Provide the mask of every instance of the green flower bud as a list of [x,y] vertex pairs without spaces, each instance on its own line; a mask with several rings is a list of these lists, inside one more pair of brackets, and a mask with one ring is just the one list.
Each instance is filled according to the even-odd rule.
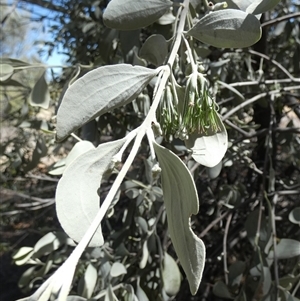
[[209,130],[215,132],[221,131],[216,120],[217,106],[209,94],[207,81],[202,74],[198,73],[193,73],[189,78],[187,82],[184,103],[184,107],[182,121],[180,128],[185,128],[188,134],[196,133],[200,134],[205,133]]
[[157,112],[157,119],[160,124],[162,132],[166,139],[170,140],[175,133],[178,128],[178,113],[177,106],[174,102],[174,98],[171,86],[172,85],[168,84],[165,90],[159,105]]

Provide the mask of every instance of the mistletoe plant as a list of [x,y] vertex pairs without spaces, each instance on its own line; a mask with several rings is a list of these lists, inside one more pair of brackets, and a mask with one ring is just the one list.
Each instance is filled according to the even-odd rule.
[[[195,8],[199,2],[186,0],[179,4],[168,0],[111,0],[103,15],[104,24],[111,28],[122,30],[132,30],[148,26],[167,15],[176,12],[173,38],[168,42],[162,35],[152,35],[145,42],[140,52],[155,68],[125,64],[103,66],[88,73],[71,85],[65,94],[57,114],[57,140],[62,141],[76,130],[91,120],[118,107],[126,105],[135,100],[148,84],[153,86],[152,104],[142,124],[120,140],[100,144],[97,148],[83,141],[76,144],[84,146],[74,155],[70,156],[56,191],[56,207],[58,218],[64,230],[78,245],[66,261],[28,300],[48,300],[53,294],[61,301],[66,300],[69,292],[77,263],[86,247],[100,246],[105,244],[101,229],[101,223],[111,205],[119,188],[134,160],[144,137],[148,140],[152,163],[152,173],[156,178],[160,175],[167,217],[169,234],[180,263],[187,277],[191,293],[195,295],[200,284],[205,261],[205,245],[192,231],[190,223],[191,215],[198,214],[199,202],[193,178],[189,170],[177,155],[159,144],[156,138],[161,136],[168,140],[179,138],[183,140],[195,161],[208,167],[213,167],[219,164],[227,149],[227,134],[214,97],[215,93],[205,76],[196,51],[197,40],[216,47],[227,48],[236,48],[247,47],[258,41],[261,35],[260,14],[268,10],[277,4],[278,0],[233,0],[216,4],[206,3],[207,13],[198,20]],[[98,191],[102,178],[117,172],[117,176],[110,190],[100,208]],[[177,61],[186,62],[185,80],[179,81],[175,71],[180,67]],[[122,164],[123,154],[128,149],[129,156]]]

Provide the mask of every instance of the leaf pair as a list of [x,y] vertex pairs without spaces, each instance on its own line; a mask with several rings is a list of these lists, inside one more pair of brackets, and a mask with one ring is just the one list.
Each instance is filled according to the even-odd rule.
[[[192,294],[196,293],[201,280],[205,261],[205,247],[202,241],[193,232],[190,225],[190,215],[198,213],[199,207],[199,203],[196,189],[191,175],[187,168],[179,158],[175,154],[154,142],[154,148],[158,157],[162,170],[162,184],[168,221],[168,226],[171,239],[182,266],[187,276]],[[111,169],[113,156],[116,155],[125,142],[126,138],[112,142],[102,144],[97,148],[89,150],[78,157],[70,163],[64,172],[63,176],[59,182],[56,193],[56,207],[58,219],[66,233],[76,242],[80,241],[88,229],[96,215],[99,209],[99,196],[97,192],[99,190],[101,179],[106,172]],[[98,229],[90,242],[90,246],[101,246],[104,242],[100,225]]]
[[[238,9],[225,9],[212,12],[201,18],[199,22],[191,29],[186,33],[203,42],[216,47],[229,48],[238,48],[249,47],[258,41],[261,36],[261,30],[260,23],[255,15],[268,10],[276,5],[279,0],[273,0],[271,4],[266,0],[257,0],[250,4],[247,0],[241,1],[235,0],[229,3],[231,7]],[[139,0],[112,0],[108,5],[103,16],[104,23],[108,27],[121,30],[133,30],[148,26],[156,21],[166,13],[172,7],[172,2],[168,0],[151,0],[147,1]]]

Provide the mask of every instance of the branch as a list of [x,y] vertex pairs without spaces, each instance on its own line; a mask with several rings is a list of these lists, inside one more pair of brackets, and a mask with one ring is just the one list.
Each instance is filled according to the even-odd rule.
[[263,58],[268,61],[269,61],[276,66],[284,73],[294,82],[300,82],[300,78],[296,78],[284,67],[279,63],[273,59],[272,59],[268,56],[262,53],[252,50],[247,50],[248,53],[259,56],[259,57]]
[[289,19],[300,17],[300,12],[298,12],[291,14],[287,15],[274,19],[268,21],[263,23],[262,25],[261,23],[261,27],[264,27],[271,26],[286,20]]
[[227,220],[224,232],[223,243],[223,260],[224,272],[225,282],[227,286],[228,284],[228,272],[229,274],[227,263],[227,240],[229,229],[229,228],[231,221],[233,213],[231,212],[227,218]]
[[[285,87],[279,90],[274,90],[269,92],[265,92],[257,95],[240,104],[229,111],[223,116],[222,115],[222,120],[224,121],[234,114],[236,112],[243,108],[268,95],[275,94],[279,94],[283,92],[283,91],[287,91],[296,89],[300,89],[300,86],[293,86],[291,87]],[[299,81],[300,83],[300,78]]]

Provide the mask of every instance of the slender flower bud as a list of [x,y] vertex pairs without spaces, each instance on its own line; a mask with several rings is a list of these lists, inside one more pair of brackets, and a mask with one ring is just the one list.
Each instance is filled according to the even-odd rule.
[[210,95],[207,81],[201,73],[197,72],[194,72],[188,76],[185,90],[184,97],[178,99],[178,105],[175,100],[171,84],[167,85],[157,112],[157,119],[161,126],[162,133],[169,141],[173,136],[182,140],[187,140],[191,134],[199,134],[216,133],[221,131],[218,121],[219,120],[217,111],[218,107]]
[[185,103],[181,127],[181,128],[185,128],[188,134],[196,133],[201,134],[205,134],[210,128],[210,132],[216,132],[221,131],[216,121],[217,107],[215,103],[209,94],[207,81],[206,80],[201,73],[194,73],[188,78],[186,89],[184,103]]
[[172,90],[170,85],[171,84],[167,85],[159,105],[157,112],[157,119],[160,124],[162,132],[169,141],[176,132],[178,128],[178,111],[177,106],[174,102],[174,99]]

